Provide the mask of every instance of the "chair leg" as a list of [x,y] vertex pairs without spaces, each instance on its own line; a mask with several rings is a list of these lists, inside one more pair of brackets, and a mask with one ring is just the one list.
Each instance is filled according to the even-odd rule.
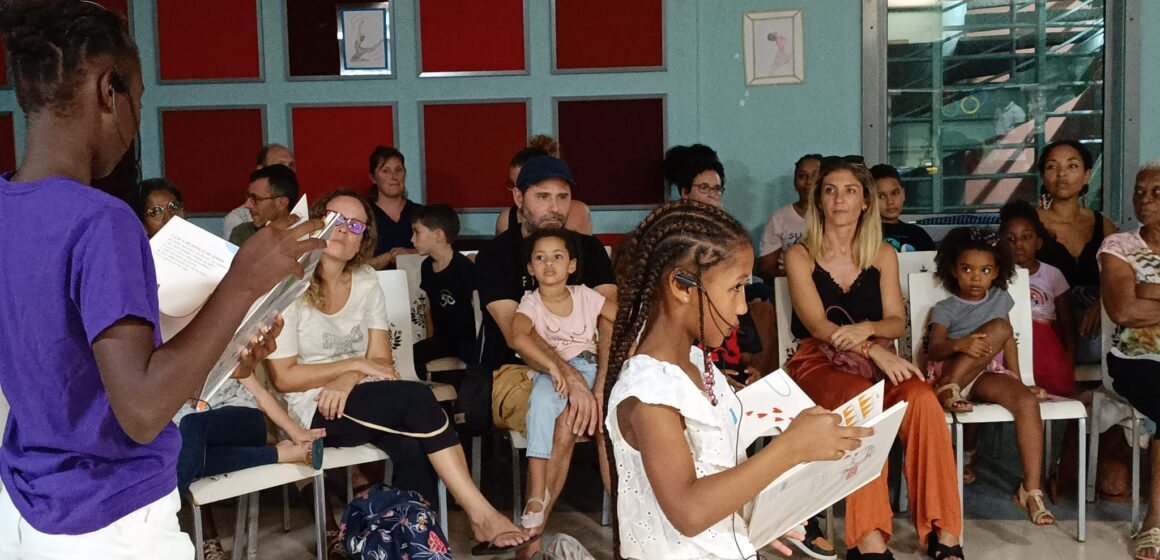
[[521,482],[522,484],[520,454],[514,443],[511,447],[512,465],[513,506],[513,512],[512,517],[514,523],[519,524],[522,511]]
[[1042,472],[1043,480],[1050,480],[1052,472],[1051,464],[1052,454],[1052,420],[1043,420],[1044,428],[1044,439],[1043,452],[1044,454],[1042,468]]
[[[1090,456],[1088,458],[1086,476],[1087,480],[1086,495],[1086,501],[1093,504],[1096,500],[1096,487],[1100,434],[1094,423],[1089,427],[1090,433],[1088,437],[1089,441]],[[1098,390],[1093,394],[1092,415],[1093,421],[1097,416],[1099,407],[1098,403],[1101,397]]]
[[258,519],[259,513],[259,492],[253,492],[249,497],[247,521],[248,525],[247,532],[248,539],[247,546],[247,560],[257,560]]
[[233,549],[230,556],[234,560],[242,560],[243,556],[243,550],[245,546],[246,524],[248,504],[248,495],[243,495],[238,497],[234,536],[233,541]]
[[353,502],[353,466],[346,466],[346,495],[347,503]]
[[[963,426],[955,422],[952,427],[954,433],[955,439],[956,469],[958,488],[960,500],[960,507],[962,518],[963,532],[965,536],[965,516],[964,483],[964,466],[963,462],[964,458],[963,445]],[[960,535],[960,544],[965,540],[963,535]]]
[[191,503],[192,508],[194,528],[194,541],[196,552],[196,560],[204,560],[203,522],[201,512],[200,506]]
[[314,499],[316,543],[317,560],[326,560],[326,525],[325,521],[326,509],[326,505],[324,483],[324,476],[320,473],[314,477]]
[[471,450],[472,460],[471,471],[473,482],[477,488],[481,488],[481,460],[482,436],[473,436],[471,442]]
[[448,520],[448,496],[447,489],[444,482],[440,478],[437,489],[439,504],[439,511],[438,512],[440,525],[445,536],[450,539]]
[[1133,410],[1132,425],[1132,439],[1131,443],[1132,453],[1132,503],[1130,525],[1130,532],[1134,534],[1139,528],[1138,522],[1139,518],[1140,500],[1140,467],[1139,469],[1140,454],[1138,442],[1139,440],[1139,432],[1141,428],[1141,423]]
[[601,525],[606,527],[611,525],[611,499],[608,492],[604,492],[602,500],[602,510]]
[[825,515],[826,525],[826,540],[833,544],[834,540],[834,509],[832,505],[827,508]]
[[1084,446],[1084,436],[1087,421],[1086,418],[1079,418],[1078,435],[1078,457],[1077,474],[1078,478],[1077,485],[1078,533],[1078,542],[1086,542],[1086,511],[1087,505],[1085,501],[1078,499],[1082,492],[1084,492],[1087,486],[1086,475],[1087,471],[1086,456],[1086,450]]
[[288,485],[282,485],[281,491],[282,497],[282,502],[283,532],[289,532],[290,528],[290,512],[288,504]]

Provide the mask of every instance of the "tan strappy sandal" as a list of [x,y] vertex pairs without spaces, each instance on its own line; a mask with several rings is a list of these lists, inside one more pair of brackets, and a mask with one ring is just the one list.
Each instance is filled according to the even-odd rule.
[[[1043,492],[1039,490],[1026,491],[1021,484],[1015,497],[1016,504],[1026,510],[1030,520],[1035,526],[1047,526],[1052,525],[1056,522],[1054,516],[1046,507],[1043,498]],[[1160,536],[1160,530],[1157,535]]]
[[[1160,555],[1160,528],[1153,527],[1145,531],[1138,533],[1133,537],[1136,545],[1135,556],[1136,560],[1156,560]],[[1142,554],[1146,551],[1150,551],[1152,555],[1146,556]]]
[[[955,413],[966,413],[973,411],[973,404],[962,395],[960,385],[953,383],[948,383],[935,389],[935,394],[945,411]],[[945,398],[942,395],[947,394]]]

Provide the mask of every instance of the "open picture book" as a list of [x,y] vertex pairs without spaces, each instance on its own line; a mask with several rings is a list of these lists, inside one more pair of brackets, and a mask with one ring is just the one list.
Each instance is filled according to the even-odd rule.
[[[150,241],[157,276],[161,338],[167,341],[191,322],[227,273],[238,248],[215,235],[179,217],[173,217]],[[312,251],[299,258],[305,272],[302,278],[290,275],[257,300],[248,312],[222,355],[211,370],[198,398],[206,403],[230,376],[239,363],[241,354],[251,339],[259,335],[261,329],[273,323],[275,316],[289,308],[307,289],[320,257],[321,251]],[[312,237],[328,239],[338,221],[338,214],[332,213],[326,216],[324,228],[313,233]],[[308,216],[307,197],[302,196],[291,212],[298,216]]]
[[[881,381],[834,410],[844,425],[874,428],[874,434],[861,440],[861,447],[836,461],[820,461],[800,464],[787,471],[762,490],[747,507],[750,543],[758,547],[764,546],[786,533],[797,528],[810,518],[880,476],[898,432],[907,404],[903,401],[883,411],[885,383]],[[760,437],[776,436],[782,432],[799,413],[816,405],[784,371],[778,370],[760,379],[737,393],[738,400],[730,404],[730,411],[738,429],[738,445],[746,448]]]

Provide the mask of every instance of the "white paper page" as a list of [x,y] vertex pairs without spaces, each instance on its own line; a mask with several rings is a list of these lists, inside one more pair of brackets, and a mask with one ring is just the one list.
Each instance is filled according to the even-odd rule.
[[237,251],[237,247],[209,232],[179,217],[173,217],[150,241],[157,277],[162,339],[167,340],[187,325],[204,304],[228,270],[233,258]]
[[780,369],[763,377],[736,393],[738,399],[730,402],[730,413],[735,424],[740,422],[738,440],[741,447],[747,447],[759,437],[776,435],[788,427],[789,423],[802,411],[816,405],[784,371]]
[[875,434],[862,440],[861,448],[836,461],[819,461],[796,466],[771,483],[754,499],[749,526],[749,539],[757,548],[764,546],[873,480],[879,476],[895,441],[907,404],[900,402],[878,416],[870,419],[864,425],[875,429]]
[[[227,346],[226,350],[210,372],[200,396],[201,401],[209,402],[212,396],[225,382],[239,363],[241,353],[246,347],[251,339],[258,336],[261,328],[272,323],[275,316],[285,310],[307,290],[320,257],[321,251],[313,251],[302,256],[299,260],[304,269],[303,278],[290,275],[261,298],[251,310]],[[336,212],[327,216],[323,229],[315,233],[314,237],[328,239],[336,226],[338,217]]]

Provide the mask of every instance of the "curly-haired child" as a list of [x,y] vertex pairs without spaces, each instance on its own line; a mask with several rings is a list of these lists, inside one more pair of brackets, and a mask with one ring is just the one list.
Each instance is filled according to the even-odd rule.
[[1025,509],[1032,522],[1037,525],[1054,524],[1054,516],[1045,508],[1041,486],[1043,430],[1038,401],[1044,390],[1024,385],[1020,379],[1017,349],[1012,327],[1008,316],[1015,303],[1005,289],[1014,273],[1014,263],[1006,245],[1000,242],[994,232],[971,228],[958,228],[950,232],[941,243],[936,258],[936,278],[953,295],[937,303],[931,313],[928,343],[928,377],[945,409],[955,413],[966,413],[972,410],[971,400],[998,404],[1013,413],[1023,469],[1023,481],[1014,497],[1017,504]]

